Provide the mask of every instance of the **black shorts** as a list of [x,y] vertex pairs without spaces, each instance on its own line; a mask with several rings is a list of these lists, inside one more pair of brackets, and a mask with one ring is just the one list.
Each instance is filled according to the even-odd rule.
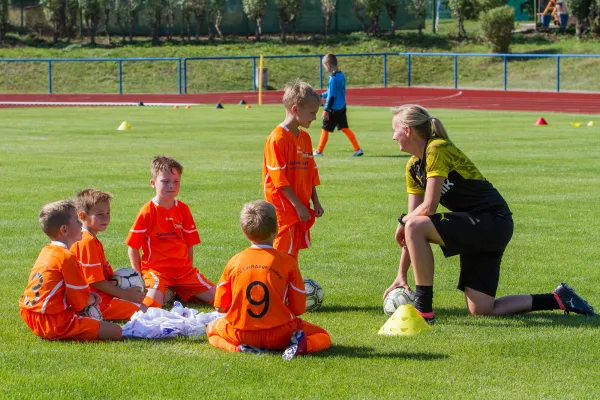
[[499,281],[500,267],[503,252],[510,241],[513,233],[513,223],[512,218],[508,213],[482,212],[451,212],[435,214],[429,217],[445,244],[441,249],[446,257],[460,255],[460,266],[461,270],[457,289],[464,291],[466,286],[495,298]]
[[340,130],[348,127],[346,112],[346,107],[342,108],[344,109],[338,110],[334,110],[329,113],[329,119],[327,120],[323,119],[322,128],[323,129],[329,132],[333,132],[336,127]]

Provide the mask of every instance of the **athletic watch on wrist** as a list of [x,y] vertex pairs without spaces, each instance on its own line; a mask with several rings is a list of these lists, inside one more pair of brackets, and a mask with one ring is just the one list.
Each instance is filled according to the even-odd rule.
[[398,222],[403,226],[405,226],[405,222],[403,222],[403,218],[408,214],[401,214],[399,218],[398,217]]

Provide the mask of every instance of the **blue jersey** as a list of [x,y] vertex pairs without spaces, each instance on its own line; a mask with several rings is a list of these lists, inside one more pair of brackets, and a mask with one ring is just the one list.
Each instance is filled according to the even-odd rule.
[[325,109],[327,111],[337,111],[342,109],[346,107],[346,78],[342,71],[337,71],[332,73],[328,81],[328,90],[322,94],[322,98],[326,98]]

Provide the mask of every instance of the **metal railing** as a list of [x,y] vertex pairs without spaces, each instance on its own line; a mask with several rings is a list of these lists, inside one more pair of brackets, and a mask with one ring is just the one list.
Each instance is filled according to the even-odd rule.
[[[382,87],[388,87],[388,57],[405,57],[407,74],[406,81],[409,88],[412,84],[412,76],[413,62],[416,57],[450,57],[453,62],[453,87],[459,89],[459,78],[458,57],[475,57],[502,58],[503,64],[503,89],[508,91],[508,60],[513,59],[555,59],[556,77],[556,92],[560,92],[561,88],[560,71],[562,58],[600,58],[600,54],[491,54],[469,53],[413,53],[372,53],[340,54],[336,57],[382,57],[383,66]],[[204,61],[227,60],[252,60],[252,90],[257,91],[257,61],[261,56],[220,56],[216,57],[157,58],[88,58],[14,59],[0,58],[0,63],[47,63],[48,94],[53,94],[52,73],[52,67],[54,63],[76,62],[118,62],[118,93],[123,94],[123,64],[128,62],[151,61],[167,61],[177,63],[177,94],[188,94],[188,63],[194,61],[199,62]],[[275,59],[314,58],[319,66],[319,88],[323,88],[323,74],[322,60],[325,55],[319,54],[310,55],[274,55],[264,56],[265,59]]]

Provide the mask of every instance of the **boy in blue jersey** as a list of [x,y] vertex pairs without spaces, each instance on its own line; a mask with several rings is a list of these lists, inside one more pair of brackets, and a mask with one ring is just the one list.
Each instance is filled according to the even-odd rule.
[[321,135],[318,147],[313,156],[323,156],[324,149],[328,140],[329,133],[334,131],[336,127],[346,135],[352,144],[354,151],[353,156],[362,156],[364,153],[357,141],[355,134],[349,129],[346,114],[346,79],[344,74],[338,70],[337,59],[335,55],[331,54],[326,54],[322,61],[323,66],[331,75],[328,81],[328,90],[322,94],[322,98],[326,98]]

